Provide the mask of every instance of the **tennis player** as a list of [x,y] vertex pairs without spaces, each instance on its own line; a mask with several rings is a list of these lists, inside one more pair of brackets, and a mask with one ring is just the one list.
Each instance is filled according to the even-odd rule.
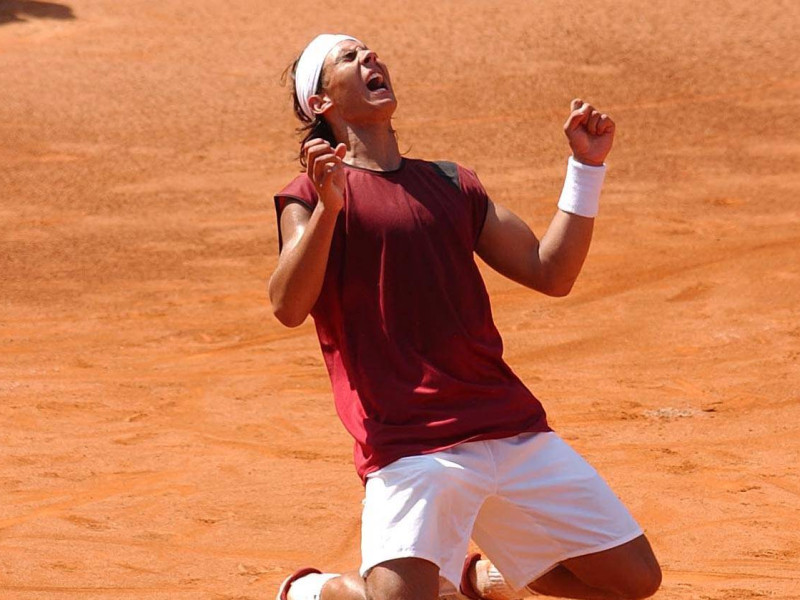
[[[502,359],[503,344],[493,321],[489,299],[474,256],[510,279],[551,297],[569,294],[587,256],[615,126],[612,119],[578,98],[572,101],[564,128],[571,152],[555,214],[541,240],[511,211],[491,201],[475,173],[461,165],[402,157],[391,122],[398,103],[387,67],[369,47],[351,36],[324,34],[311,41],[291,69],[295,112],[305,130],[299,159],[305,170],[275,196],[281,244],[280,257],[268,287],[275,316],[290,328],[313,316],[339,417],[355,441],[353,460],[366,489],[362,520],[362,564],[357,574],[334,575],[307,568],[289,576],[278,593],[283,600],[434,600],[448,584],[467,597],[537,595],[590,599],[637,599],[652,596],[660,586],[661,572],[644,532],[600,475],[549,427],[542,405]],[[475,586],[477,563],[492,571],[495,585]],[[471,536],[490,562],[464,560]]]

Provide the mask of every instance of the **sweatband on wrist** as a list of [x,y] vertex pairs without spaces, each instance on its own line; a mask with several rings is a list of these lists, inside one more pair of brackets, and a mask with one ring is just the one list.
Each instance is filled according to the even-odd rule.
[[593,218],[598,214],[600,194],[606,171],[605,165],[599,166],[590,166],[579,162],[573,157],[569,157],[567,172],[561,195],[558,202],[558,208],[565,212],[585,217]]

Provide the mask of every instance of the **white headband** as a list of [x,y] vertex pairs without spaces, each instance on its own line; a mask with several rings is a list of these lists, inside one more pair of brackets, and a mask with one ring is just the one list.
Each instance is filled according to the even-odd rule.
[[336,45],[345,40],[352,40],[360,43],[357,39],[350,36],[337,34],[320,34],[310,42],[301,55],[298,61],[295,73],[295,90],[300,105],[304,113],[313,120],[315,116],[309,105],[309,99],[316,91],[325,58]]

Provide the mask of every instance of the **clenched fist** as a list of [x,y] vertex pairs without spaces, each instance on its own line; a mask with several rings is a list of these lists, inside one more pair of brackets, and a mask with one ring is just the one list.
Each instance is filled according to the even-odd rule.
[[343,159],[347,151],[346,145],[342,143],[333,148],[330,143],[322,139],[315,138],[308,141],[303,148],[307,167],[306,171],[307,175],[312,182],[325,209],[331,209],[337,211],[342,209],[344,202],[345,176],[344,172]]
[[573,99],[570,108],[571,112],[564,126],[564,131],[569,141],[575,160],[591,166],[601,166],[612,147],[615,129],[615,125],[612,119],[605,114],[599,112],[591,105],[580,99]]

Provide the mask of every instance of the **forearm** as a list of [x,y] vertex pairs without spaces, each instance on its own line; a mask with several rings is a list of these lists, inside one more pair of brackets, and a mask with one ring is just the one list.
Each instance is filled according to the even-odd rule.
[[543,277],[548,294],[562,296],[569,293],[580,272],[588,252],[591,241],[595,216],[597,215],[601,190],[605,174],[605,167],[601,165],[591,166],[570,158],[563,188],[558,204],[558,210],[540,244],[538,251]]
[[589,250],[595,220],[558,210],[550,224],[538,247],[538,261],[540,265],[542,291],[552,296],[565,296],[570,292],[581,270]]
[[563,296],[569,293],[581,270],[591,242],[595,217],[598,213],[600,193],[605,174],[604,160],[610,150],[614,134],[614,124],[612,120],[576,98],[571,104],[571,113],[564,127],[574,155],[569,161],[564,186],[558,202],[558,210],[541,241],[536,236],[525,222],[504,207],[489,202],[487,214],[476,248],[477,253],[487,264],[500,273],[530,288],[552,296]]
[[316,302],[322,288],[336,222],[339,212],[325,208],[320,202],[315,208],[300,236],[286,245],[281,253],[278,264],[269,282],[269,294],[275,316],[285,325],[292,327],[300,325],[308,315]]

